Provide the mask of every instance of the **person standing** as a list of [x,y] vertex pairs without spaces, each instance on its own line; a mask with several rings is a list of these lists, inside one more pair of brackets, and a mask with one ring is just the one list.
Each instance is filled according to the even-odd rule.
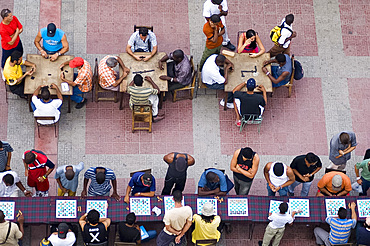
[[357,146],[356,137],[355,133],[351,131],[343,131],[333,136],[330,142],[330,149],[329,158],[331,162],[332,160],[332,164],[328,166],[328,168],[342,170],[344,170],[346,166],[347,161],[351,158],[351,153],[356,147]]
[[2,57],[1,66],[3,69],[7,58],[16,50],[23,54],[23,46],[19,36],[23,31],[23,27],[16,16],[15,17],[9,9],[3,9],[1,12],[2,21],[0,24],[1,45],[2,47]]
[[173,190],[179,190],[183,192],[186,182],[187,175],[187,171],[188,167],[194,165],[195,161],[193,157],[190,154],[173,152],[166,155],[163,159],[168,165],[167,173],[165,178],[164,187],[162,191],[162,195],[170,195],[173,187],[175,185]]
[[[370,187],[370,149],[367,149],[366,154],[365,152],[364,160],[361,162],[356,164],[355,167],[355,171],[357,179],[357,183],[362,186],[362,193],[358,194],[361,196],[366,196],[367,194],[367,192]],[[362,170],[360,176],[360,171],[359,173],[360,168]]]
[[10,166],[11,158],[13,150],[13,149],[9,143],[4,141],[0,141],[0,172],[2,172],[7,171],[11,169]]
[[17,187],[23,192],[26,197],[32,197],[32,193],[31,191],[27,191],[20,180],[18,175],[16,172],[12,171],[8,171],[0,173],[0,197],[18,197],[18,192]]
[[286,164],[279,162],[268,162],[264,168],[264,175],[267,182],[268,197],[269,196],[275,196],[275,193],[278,192],[280,196],[287,196],[288,194],[288,186],[295,182],[295,176],[291,168],[286,165]]
[[80,173],[84,168],[84,164],[85,163],[81,162],[77,165],[69,165],[59,166],[56,171],[55,175],[54,179],[55,178],[58,184],[58,196],[63,196],[68,193],[68,196],[75,196],[78,185],[78,178]]
[[281,35],[277,42],[273,44],[275,45],[266,53],[270,53],[270,57],[274,57],[278,54],[285,54],[290,55],[290,48],[291,40],[297,36],[297,35],[296,31],[293,31],[292,26],[292,25],[294,21],[294,15],[292,14],[288,14],[282,21],[280,26],[281,28],[281,32],[280,30]]

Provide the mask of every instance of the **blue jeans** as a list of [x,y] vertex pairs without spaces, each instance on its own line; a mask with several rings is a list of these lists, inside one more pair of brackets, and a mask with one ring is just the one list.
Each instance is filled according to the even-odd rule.
[[[288,83],[290,79],[290,77],[289,77],[284,80],[278,83],[279,84],[272,83],[272,87],[279,87]],[[276,79],[280,76],[277,75],[278,66],[271,66],[271,72],[272,76]]]
[[362,188],[363,192],[358,195],[361,196],[366,196],[367,194],[367,192],[370,187],[370,181],[365,180],[362,176],[361,178],[362,182]]
[[[211,85],[205,84],[207,88],[218,90],[224,90],[225,85],[223,84],[221,84],[215,83]],[[233,94],[232,92],[228,92],[228,96],[227,103],[233,103],[234,97],[233,98]]]
[[18,52],[19,50],[22,54],[23,56],[23,46],[21,41],[20,39],[18,44],[15,48],[8,50],[2,49],[2,56],[1,67],[4,68],[5,63],[8,57],[11,56],[12,53],[17,50]]
[[294,189],[299,185],[302,184],[301,196],[308,196],[308,195],[312,181],[310,182],[306,182],[300,183],[302,182],[295,181],[293,184],[288,187],[288,189],[290,193],[294,193]]
[[[279,190],[278,192],[280,196],[287,196],[288,192],[288,187],[284,187],[280,189]],[[269,186],[267,182],[268,197],[269,196],[275,196],[275,193],[277,192],[273,192]]]
[[70,96],[72,101],[76,102],[77,103],[81,103],[83,101],[83,97],[82,96],[78,96],[84,94],[78,87],[79,86],[73,86],[73,95]]
[[156,238],[157,234],[158,233],[154,230],[151,230],[147,231],[147,232],[149,236],[149,237],[143,240],[140,241],[142,242],[147,242],[151,240],[152,239]]

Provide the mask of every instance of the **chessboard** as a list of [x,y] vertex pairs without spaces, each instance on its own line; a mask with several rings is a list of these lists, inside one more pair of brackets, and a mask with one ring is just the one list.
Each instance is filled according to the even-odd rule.
[[229,198],[228,201],[228,216],[248,216],[248,199],[246,198]]
[[131,197],[130,200],[130,212],[134,212],[136,216],[141,215],[146,215],[150,216],[151,214],[151,209],[150,198],[140,197]]
[[56,218],[77,218],[77,201],[75,200],[56,200]]
[[86,213],[93,209],[97,210],[100,214],[100,218],[107,218],[107,212],[108,204],[106,200],[87,200],[86,211]]

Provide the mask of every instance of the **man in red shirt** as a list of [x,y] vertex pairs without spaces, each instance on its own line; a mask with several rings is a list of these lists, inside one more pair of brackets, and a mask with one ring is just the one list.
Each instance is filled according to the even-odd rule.
[[17,17],[13,16],[12,12],[8,9],[3,9],[1,12],[1,16],[3,20],[0,24],[1,45],[2,47],[2,60],[1,67],[4,68],[5,63],[6,59],[10,56],[13,51],[17,50],[21,52],[23,55],[23,48],[22,43],[19,36],[23,31],[23,27],[17,18]]
[[23,160],[25,168],[25,176],[29,178],[27,178],[27,185],[31,187],[35,187],[36,191],[35,197],[47,197],[49,188],[49,182],[47,178],[50,173],[54,170],[55,166],[47,157],[43,152],[36,150],[32,149],[25,152],[23,156]]

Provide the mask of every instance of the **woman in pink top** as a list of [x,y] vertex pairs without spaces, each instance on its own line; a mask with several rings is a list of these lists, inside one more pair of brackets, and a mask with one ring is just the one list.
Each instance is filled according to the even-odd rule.
[[240,53],[250,53],[250,57],[254,58],[259,56],[265,53],[265,49],[258,35],[254,30],[250,29],[249,30],[241,35],[240,35],[239,39],[237,52]]

